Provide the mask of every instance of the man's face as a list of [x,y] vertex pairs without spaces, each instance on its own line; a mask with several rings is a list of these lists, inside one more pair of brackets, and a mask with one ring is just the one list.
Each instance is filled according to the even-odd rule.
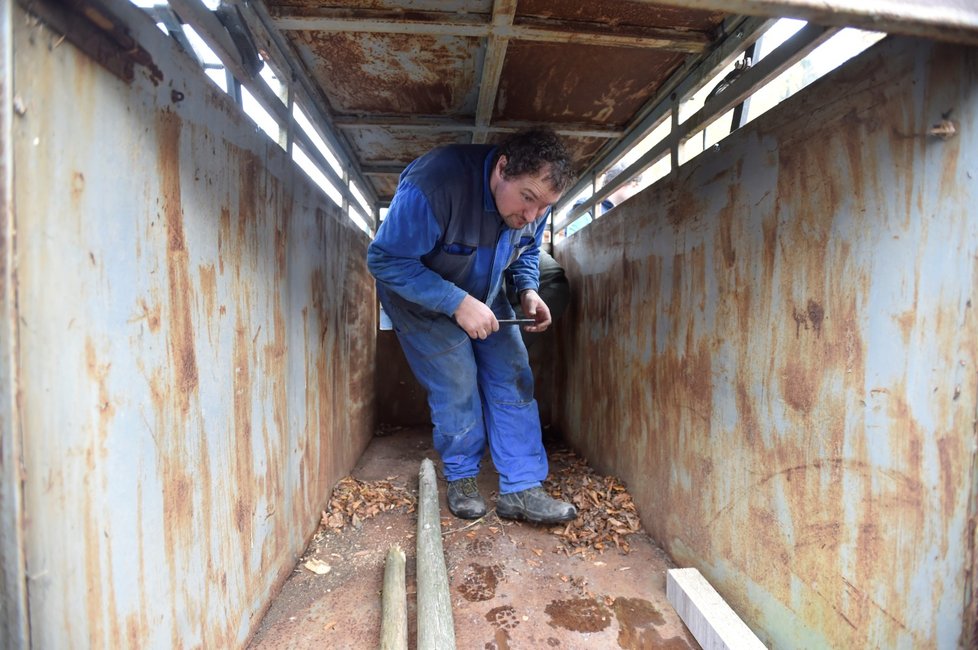
[[549,170],[549,165],[545,165],[538,174],[513,177],[506,177],[502,172],[507,160],[505,156],[500,156],[493,170],[490,180],[490,189],[501,217],[509,228],[519,229],[543,216],[549,207],[560,198],[560,193],[554,192],[548,181],[543,180]]

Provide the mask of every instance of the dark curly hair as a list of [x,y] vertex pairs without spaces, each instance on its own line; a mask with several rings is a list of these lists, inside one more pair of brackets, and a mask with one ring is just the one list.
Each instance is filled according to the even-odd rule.
[[575,179],[570,157],[564,145],[553,130],[544,127],[521,131],[508,137],[499,144],[493,164],[502,156],[506,156],[507,160],[503,170],[504,175],[509,178],[538,173],[544,166],[549,164],[549,172],[543,179],[549,181],[554,190],[561,194],[568,189]]

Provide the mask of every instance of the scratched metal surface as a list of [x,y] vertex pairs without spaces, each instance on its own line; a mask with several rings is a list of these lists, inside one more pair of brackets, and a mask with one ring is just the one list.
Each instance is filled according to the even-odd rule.
[[[775,647],[953,648],[969,639],[975,616],[965,610],[972,595],[978,344],[975,296],[978,271],[978,51],[902,39],[884,41],[850,65],[806,90],[659,184],[557,247],[576,293],[561,336],[557,416],[562,428],[596,467],[622,476],[639,504],[645,526],[680,565],[698,567],[763,640]],[[946,141],[921,135],[951,107],[959,135]]]
[[16,90],[27,109],[14,123],[20,407],[24,441],[26,544],[31,630],[35,647],[220,648],[242,646],[313,531],[333,483],[352,467],[373,432],[374,291],[363,262],[367,240],[289,161],[140,14],[133,33],[149,52],[153,65],[136,65],[132,83],[117,77],[41,26],[32,26],[19,9],[15,12]]

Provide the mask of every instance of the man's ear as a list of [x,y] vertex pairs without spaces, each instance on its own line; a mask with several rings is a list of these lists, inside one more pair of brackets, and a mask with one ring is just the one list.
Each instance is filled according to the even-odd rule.
[[497,161],[495,171],[497,171],[501,178],[505,178],[504,169],[509,159],[504,155],[500,155]]

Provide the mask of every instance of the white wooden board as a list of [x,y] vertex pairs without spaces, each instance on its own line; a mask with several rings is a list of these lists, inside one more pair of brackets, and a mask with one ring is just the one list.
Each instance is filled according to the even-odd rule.
[[666,590],[668,599],[692,634],[704,650],[763,650],[765,647],[757,637],[729,606],[696,568],[684,568],[668,570]]

